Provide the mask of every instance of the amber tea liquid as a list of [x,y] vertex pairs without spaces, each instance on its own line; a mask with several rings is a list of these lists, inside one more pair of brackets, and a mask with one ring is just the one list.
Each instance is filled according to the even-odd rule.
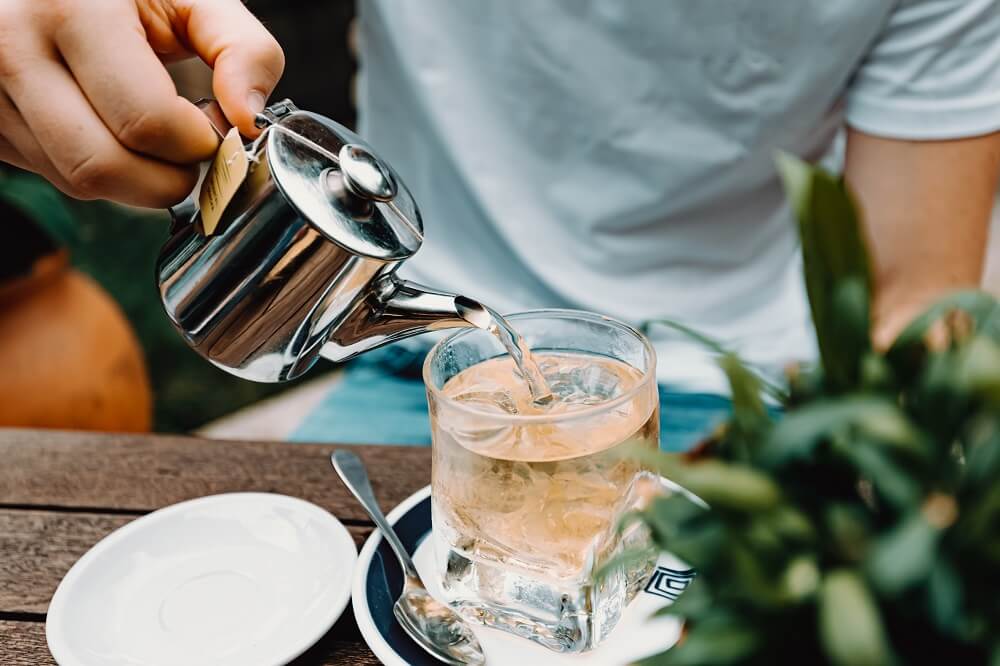
[[540,353],[526,355],[534,361],[552,398],[539,404],[513,357],[504,355],[475,364],[451,378],[443,387],[444,401],[432,400],[434,531],[438,549],[445,552],[445,586],[456,599],[468,598],[479,619],[508,628],[511,608],[537,619],[536,640],[554,649],[574,651],[593,647],[607,634],[653,563],[646,561],[612,575],[603,585],[594,580],[594,572],[625,547],[641,547],[649,537],[638,528],[619,534],[618,519],[638,503],[639,485],[653,478],[635,456],[636,449],[657,450],[659,429],[655,384],[644,380],[643,373],[625,362],[605,356],[574,352]]

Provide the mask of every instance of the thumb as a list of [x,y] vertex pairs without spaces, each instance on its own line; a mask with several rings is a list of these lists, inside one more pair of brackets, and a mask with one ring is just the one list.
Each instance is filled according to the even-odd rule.
[[254,124],[254,116],[261,111],[283,72],[285,63],[283,51],[275,39],[239,0],[188,0],[186,30],[188,42],[196,54],[214,69],[213,86],[216,97],[228,119],[244,136],[253,137],[260,133]]

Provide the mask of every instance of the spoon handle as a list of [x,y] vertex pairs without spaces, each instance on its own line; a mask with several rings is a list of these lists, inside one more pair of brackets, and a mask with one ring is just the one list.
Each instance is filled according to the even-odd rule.
[[361,460],[354,453],[344,450],[337,450],[330,456],[333,466],[343,482],[360,503],[380,530],[399,560],[407,577],[419,578],[414,565],[408,553],[389,524],[382,512],[373,493],[366,470]]

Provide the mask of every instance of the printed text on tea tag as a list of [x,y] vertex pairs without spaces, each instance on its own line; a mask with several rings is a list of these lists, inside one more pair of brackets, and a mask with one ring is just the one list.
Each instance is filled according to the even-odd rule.
[[206,235],[213,234],[225,210],[247,175],[249,167],[249,159],[243,146],[242,140],[237,129],[232,128],[222,142],[216,155],[203,181],[199,197],[202,227]]

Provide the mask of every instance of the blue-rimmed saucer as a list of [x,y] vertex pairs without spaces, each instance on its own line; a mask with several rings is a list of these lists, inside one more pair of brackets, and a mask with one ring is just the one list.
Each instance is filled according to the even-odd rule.
[[[681,634],[681,621],[671,616],[652,617],[657,610],[673,602],[693,579],[695,572],[674,557],[665,554],[660,557],[656,571],[645,588],[629,606],[611,635],[595,650],[582,654],[568,655],[555,653],[531,642],[494,629],[476,626],[476,633],[485,650],[488,664],[535,664],[605,666],[628,664],[670,648]],[[402,589],[403,575],[395,557],[376,529],[362,548],[355,571],[352,592],[353,610],[362,635],[377,657],[387,666],[432,665],[438,664],[406,635],[393,616],[392,606]],[[431,538],[431,493],[429,485],[412,495],[389,513],[387,517],[411,555],[429,591],[439,598],[444,598],[437,577]]]

